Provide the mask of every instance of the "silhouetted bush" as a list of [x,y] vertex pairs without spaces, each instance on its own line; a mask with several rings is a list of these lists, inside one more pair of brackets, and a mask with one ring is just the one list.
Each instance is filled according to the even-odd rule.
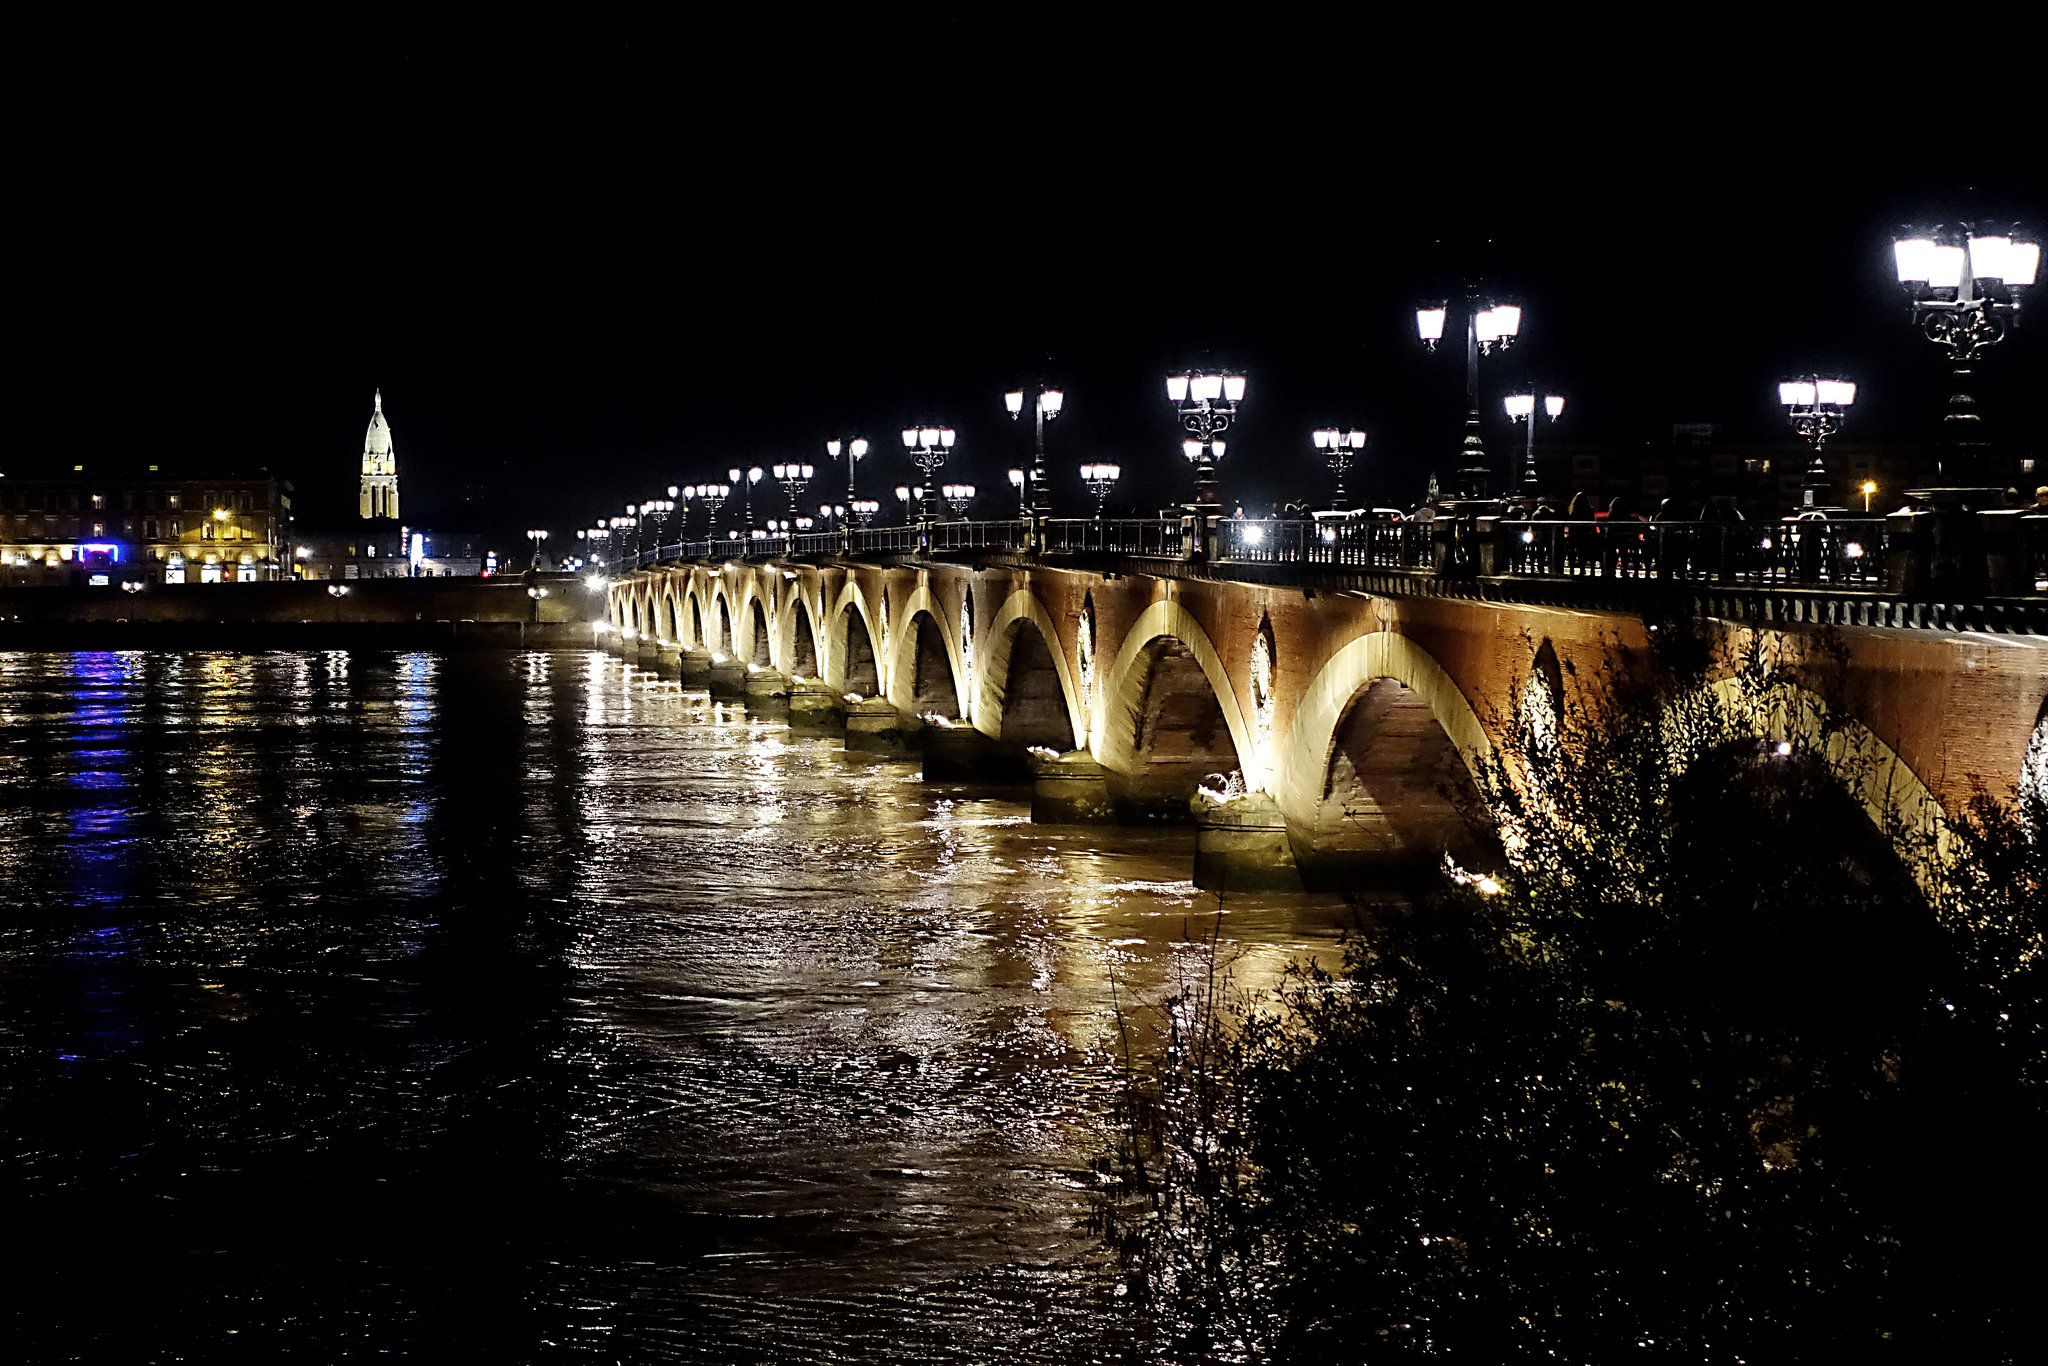
[[1676,643],[1628,672],[1587,681],[1560,716],[1538,683],[1512,720],[1514,740],[1478,767],[1512,865],[1448,883],[1424,904],[1353,938],[1339,968],[1305,967],[1268,998],[1234,992],[1224,971],[1168,1005],[1164,1047],[1154,1064],[1129,1071],[1104,1158],[1097,1226],[1120,1253],[1138,1322],[1167,1360],[2008,1360],[2037,1301],[2048,1059],[2042,1002],[2043,809],[1982,798],[1965,820],[1934,829],[1855,728],[1756,652],[1734,679],[1709,680],[1696,637],[1667,630]]

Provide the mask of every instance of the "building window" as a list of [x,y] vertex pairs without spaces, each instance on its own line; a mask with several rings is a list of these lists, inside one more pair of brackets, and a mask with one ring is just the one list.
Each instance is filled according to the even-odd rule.
[[103,495],[98,493],[94,493],[90,495],[91,505],[94,510],[103,510],[105,506],[105,499]]
[[172,510],[180,509],[180,496],[175,493],[168,494],[168,507]]

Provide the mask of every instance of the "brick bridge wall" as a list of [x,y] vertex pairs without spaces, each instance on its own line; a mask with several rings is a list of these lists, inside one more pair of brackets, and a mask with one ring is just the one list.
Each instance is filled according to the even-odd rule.
[[[1297,860],[1436,858],[1482,828],[1462,762],[1487,749],[1547,646],[1544,673],[1570,694],[1650,641],[1642,618],[1620,612],[1285,587],[1245,582],[1006,565],[807,563],[672,567],[640,572],[611,586],[609,616],[623,641],[706,651],[888,701],[913,729],[922,713],[958,717],[987,737],[996,756],[1016,756],[1027,746],[1084,752],[1099,763],[1122,819],[1186,813],[1189,794],[1208,773],[1242,770],[1247,788],[1271,796]],[[1852,739],[1879,761],[1865,805],[1958,812],[1981,786],[2009,798],[2043,722],[2048,639],[1874,628],[1819,628],[1753,623],[1723,631],[1724,649],[1738,649],[1744,631],[1764,628],[1818,691],[1824,673],[1853,720]]]

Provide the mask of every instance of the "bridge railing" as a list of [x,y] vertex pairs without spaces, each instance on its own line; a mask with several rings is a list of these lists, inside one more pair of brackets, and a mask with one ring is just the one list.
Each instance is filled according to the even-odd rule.
[[1022,549],[1028,545],[1028,524],[1020,520],[1001,520],[997,521],[963,521],[934,523],[929,528],[929,548],[935,550],[953,550],[987,548]]
[[1434,524],[1429,522],[1329,518],[1320,520],[1224,519],[1218,523],[1215,554],[1218,560],[1251,563],[1295,563],[1377,569],[1427,569],[1435,567]]
[[1676,580],[1740,585],[1878,588],[1886,583],[1888,536],[1883,518],[1815,519],[1758,523],[1739,522],[1535,521],[1501,523],[1507,573],[1524,577]]
[[1810,517],[1763,522],[1680,522],[1442,517],[1432,520],[1329,516],[1310,519],[1215,518],[1212,534],[1194,540],[1195,518],[963,521],[689,541],[624,554],[604,566],[615,571],[678,561],[852,554],[882,555],[996,550],[1053,555],[1098,554],[1174,559],[1210,557],[1221,563],[1319,566],[1498,578],[1688,582],[1744,587],[1877,591],[1905,600],[2048,595],[2048,518],[2017,508],[1986,511],[1899,512],[1887,517]]
[[1042,549],[1049,553],[1107,553],[1159,558],[1183,558],[1188,551],[1186,523],[1179,519],[1048,519],[1042,523]]

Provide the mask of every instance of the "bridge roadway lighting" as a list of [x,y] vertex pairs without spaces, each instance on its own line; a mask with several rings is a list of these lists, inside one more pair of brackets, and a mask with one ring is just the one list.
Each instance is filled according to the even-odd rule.
[[526,536],[533,544],[532,567],[535,571],[541,570],[541,545],[548,538],[549,533],[546,529],[538,528],[533,528],[526,531]]
[[2014,226],[1987,222],[1937,225],[1930,229],[1902,228],[1894,242],[1896,274],[1911,303],[1913,322],[1928,339],[1945,350],[1952,372],[1951,396],[1944,423],[1957,467],[1943,474],[1984,480],[1981,416],[1971,395],[1973,369],[1981,353],[2000,342],[2018,321],[2025,291],[2035,283],[2039,263],[2040,245]]
[[[1059,416],[1063,406],[1063,390],[1041,385],[1031,394],[1034,419],[1034,459],[1026,481],[1029,492],[1025,500],[1032,513],[1040,517],[1049,516],[1051,509],[1045,459],[1045,425]],[[1027,390],[1011,390],[1005,394],[1006,411],[1013,420],[1020,419],[1027,394]]]
[[1352,467],[1355,452],[1362,451],[1367,440],[1366,433],[1358,429],[1321,428],[1311,434],[1316,449],[1324,452],[1326,462],[1334,477],[1335,485],[1331,506],[1333,511],[1344,511],[1346,500],[1343,475]]
[[938,509],[938,487],[934,482],[937,473],[945,464],[948,454],[956,443],[957,435],[954,429],[941,425],[902,429],[901,436],[905,447],[911,458],[924,473],[925,481],[921,491],[921,516],[926,520],[936,520]]
[[956,519],[961,519],[976,494],[976,487],[970,483],[944,484],[942,491],[943,500],[951,507]]
[[847,461],[848,482],[847,487],[847,498],[852,499],[855,495],[855,470],[857,462],[868,454],[870,447],[866,437],[854,437],[845,439],[835,438],[825,441],[825,448],[829,457],[836,460],[844,453]]
[[[1509,349],[1519,332],[1521,310],[1519,306],[1482,300],[1478,285],[1468,285],[1464,297],[1467,406],[1468,410],[1459,471],[1464,496],[1484,499],[1489,476],[1482,434],[1479,404],[1478,363],[1480,355]],[[1436,351],[1445,333],[1449,310],[1447,301],[1422,305],[1415,311],[1418,336],[1429,351]]]
[[1225,454],[1225,443],[1219,438],[1231,425],[1248,386],[1245,377],[1236,373],[1191,371],[1166,376],[1168,399],[1175,404],[1183,427],[1192,437],[1183,442],[1183,453],[1195,468],[1196,492],[1192,510],[1199,512],[1220,507],[1215,464]]
[[1120,466],[1113,463],[1088,463],[1080,466],[1080,477],[1095,499],[1097,520],[1102,519],[1107,496],[1121,475]]
[[1811,507],[1817,504],[1816,493],[1825,493],[1829,488],[1823,451],[1825,443],[1841,429],[1847,409],[1856,401],[1856,383],[1836,379],[1802,378],[1778,384],[1779,397],[1798,436],[1814,446],[1802,491],[1802,506]]
[[1019,507],[1020,517],[1028,515],[1029,509],[1025,491],[1026,473],[1022,468],[1011,468],[1007,473],[1008,482],[1017,492],[1019,499]]
[[798,501],[806,491],[814,474],[814,466],[809,464],[789,463],[778,463],[772,466],[772,473],[784,488],[792,514],[794,514]]
[[[1536,498],[1539,484],[1533,450],[1539,395],[1533,392],[1506,395],[1503,400],[1504,411],[1511,421],[1525,424],[1525,455],[1522,492],[1526,497]],[[1559,418],[1565,406],[1565,397],[1546,393],[1540,396],[1540,410],[1552,423]]]
[[[878,514],[881,506],[876,499],[854,499],[847,504],[847,508],[861,527],[865,528],[871,525]],[[907,498],[907,489],[903,495]]]
[[754,521],[751,508],[751,488],[763,478],[764,470],[757,466],[743,471],[737,468],[728,469],[728,477],[732,485],[740,486],[743,496],[744,526],[750,533],[754,528]]

